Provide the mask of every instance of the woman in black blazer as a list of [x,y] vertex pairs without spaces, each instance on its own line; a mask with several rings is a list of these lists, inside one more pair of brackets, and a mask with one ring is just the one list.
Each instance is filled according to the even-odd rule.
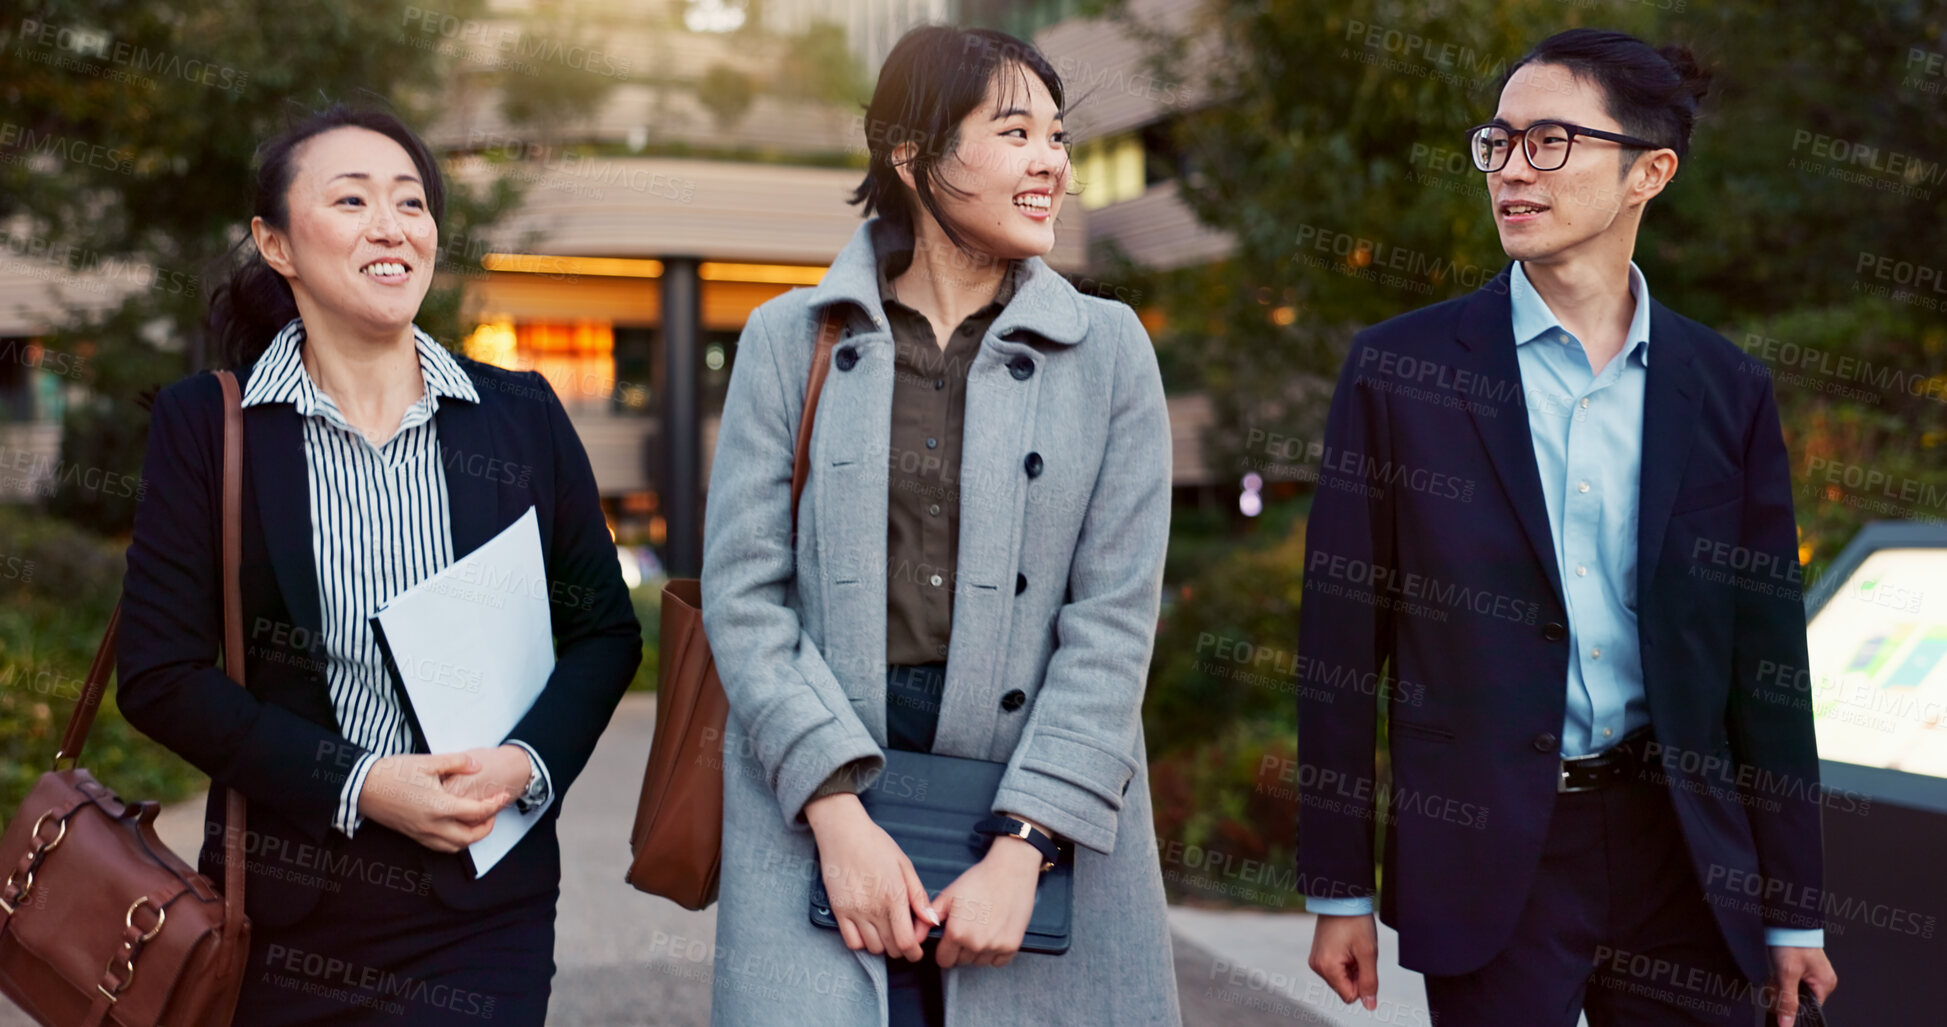
[[[451,355],[412,324],[434,275],[444,197],[438,166],[424,142],[390,114],[331,107],[260,147],[252,255],[212,297],[208,321],[244,391],[243,600],[246,690],[215,666],[224,624],[219,570],[222,396],[214,375],[196,375],[161,390],[153,406],[143,500],[128,553],[118,667],[120,707],[130,721],[212,777],[202,871],[222,880],[225,787],[248,797],[246,906],[254,933],[236,1024],[543,1023],[550,986],[559,858],[555,827],[562,795],[580,772],[641,659],[641,639],[586,456],[559,401],[539,374],[506,371]],[[489,540],[532,506],[538,512],[557,662],[540,698],[501,746],[429,755],[368,624],[379,605]],[[542,820],[489,872],[476,879],[464,848],[486,836],[502,806],[550,803]]]

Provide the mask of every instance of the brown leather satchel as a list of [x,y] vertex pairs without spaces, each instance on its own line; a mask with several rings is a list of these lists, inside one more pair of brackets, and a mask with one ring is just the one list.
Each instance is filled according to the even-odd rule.
[[[250,926],[243,912],[245,804],[240,792],[228,791],[222,891],[164,846],[152,826],[160,806],[151,801],[125,802],[76,764],[114,665],[119,605],[112,614],[50,772],[43,775],[0,838],[0,868],[12,868],[0,892],[0,991],[41,1024],[72,1027],[230,1024],[248,956]],[[244,651],[240,599],[242,420],[239,390],[233,374],[218,371],[225,397],[223,515],[224,664],[229,677],[242,684]]]
[[[632,863],[624,879],[638,890],[663,896],[693,911],[707,906],[717,898],[721,857],[723,801],[723,734],[729,707],[703,627],[699,579],[671,579],[661,593],[659,668],[656,723],[631,837]],[[826,309],[810,368],[794,454],[791,502],[795,538],[796,512],[805,481],[814,416],[840,327],[837,311]]]

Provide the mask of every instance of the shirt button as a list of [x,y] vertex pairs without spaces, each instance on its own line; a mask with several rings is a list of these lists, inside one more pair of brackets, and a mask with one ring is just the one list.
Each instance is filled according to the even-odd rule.
[[1579,404],[1581,408],[1586,409],[1590,406],[1590,400],[1588,397],[1584,397],[1580,400]]
[[1600,647],[1594,647],[1591,651],[1591,657],[1598,660],[1602,654]]
[[1575,568],[1575,572],[1578,577],[1587,575],[1587,569],[1585,565],[1579,565]]
[[937,438],[929,437],[925,441],[926,447],[930,449],[937,448],[938,442]]
[[1590,490],[1590,484],[1586,480],[1578,482],[1577,489],[1578,493],[1588,493]]
[[930,584],[935,587],[940,587],[943,583],[943,576],[936,574],[929,579]]
[[1609,728],[1604,728],[1601,735],[1605,738],[1613,737],[1613,729]]
[[937,644],[935,648],[936,655],[943,657],[947,656],[949,650],[947,644]]
[[928,509],[929,514],[937,516],[941,513],[941,506],[938,504],[932,504]]

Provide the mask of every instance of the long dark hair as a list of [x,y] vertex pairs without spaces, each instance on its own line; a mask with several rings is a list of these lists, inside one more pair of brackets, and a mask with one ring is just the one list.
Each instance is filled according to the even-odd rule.
[[[914,222],[913,195],[956,245],[966,250],[967,244],[943,212],[938,193],[961,195],[950,183],[935,178],[940,163],[955,153],[959,124],[986,99],[990,83],[1010,64],[1017,64],[1037,77],[1049,91],[1058,110],[1064,109],[1064,88],[1059,75],[1045,56],[1032,45],[1001,31],[923,25],[904,34],[886,58],[865,117],[869,162],[868,172],[848,202],[911,231]],[[907,163],[915,178],[911,194],[898,174],[893,151],[904,142],[914,144],[915,152]]]
[[[1680,160],[1686,157],[1701,103],[1707,94],[1712,74],[1701,68],[1691,50],[1683,44],[1654,48],[1642,40],[1620,32],[1577,27],[1549,37],[1509,68],[1502,87],[1520,67],[1532,63],[1561,65],[1578,77],[1598,84],[1604,92],[1607,112],[1629,134],[1673,148]],[[1624,169],[1643,151],[1624,150],[1631,156]]]
[[[282,327],[299,314],[288,281],[265,262],[247,234],[222,257],[218,271],[204,280],[215,283],[207,295],[204,328],[226,367],[239,368],[255,361]],[[295,152],[306,140],[339,127],[360,127],[385,135],[401,145],[414,162],[425,189],[427,205],[436,227],[444,216],[445,191],[437,160],[426,143],[396,116],[381,109],[336,104],[306,116],[257,148],[253,214],[281,231],[289,231],[288,191],[295,173]]]

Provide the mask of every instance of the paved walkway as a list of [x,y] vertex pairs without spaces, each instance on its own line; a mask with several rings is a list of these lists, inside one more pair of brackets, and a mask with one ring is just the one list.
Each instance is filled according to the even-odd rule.
[[[628,861],[627,831],[633,816],[655,715],[653,697],[634,693],[626,698],[572,791],[559,824],[565,871],[557,920],[556,973],[549,1027],[701,1027],[708,1024],[715,911],[692,912],[633,890],[622,880]],[[1189,1027],[1382,1024],[1421,1027],[1430,1024],[1418,975],[1398,968],[1393,934],[1382,926],[1381,1006],[1374,1012],[1342,1005],[1304,965],[1311,938],[1310,916],[1173,908],[1170,912],[1183,1021]],[[193,862],[201,830],[201,798],[166,809],[157,822],[164,841]],[[0,1002],[0,1027],[27,1026],[26,1018]]]

